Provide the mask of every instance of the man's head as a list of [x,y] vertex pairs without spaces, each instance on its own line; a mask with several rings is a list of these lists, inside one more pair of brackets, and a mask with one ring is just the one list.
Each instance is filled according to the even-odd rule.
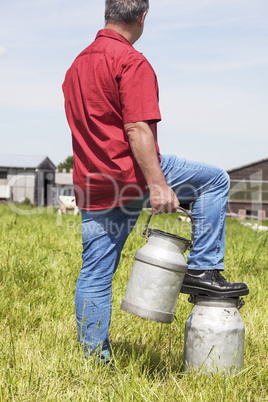
[[106,25],[108,22],[119,23],[123,23],[129,25],[135,24],[140,21],[143,17],[144,13],[147,13],[149,9],[149,0],[105,0],[105,15]]

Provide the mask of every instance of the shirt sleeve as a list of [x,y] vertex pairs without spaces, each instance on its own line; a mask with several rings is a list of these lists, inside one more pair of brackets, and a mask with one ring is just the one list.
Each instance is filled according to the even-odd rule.
[[155,123],[161,120],[161,116],[159,108],[158,95],[158,87],[157,78],[150,64],[145,58],[141,57],[130,61],[123,66],[119,83],[119,92],[123,121],[124,124],[147,120],[151,123]]

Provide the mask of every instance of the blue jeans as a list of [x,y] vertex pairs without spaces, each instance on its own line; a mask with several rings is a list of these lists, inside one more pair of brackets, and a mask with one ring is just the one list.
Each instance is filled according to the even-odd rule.
[[[83,260],[81,272],[77,282],[75,298],[76,312],[79,342],[85,347],[85,356],[96,352],[101,360],[109,360],[109,329],[112,307],[112,279],[119,263],[121,252],[126,240],[137,220],[143,207],[149,207],[149,192],[126,206],[106,210],[92,211],[82,210],[82,218]],[[187,261],[189,269],[203,270],[224,269],[225,233],[226,209],[229,190],[229,177],[226,172],[216,167],[201,163],[193,162],[174,156],[162,156],[161,167],[168,184],[176,194],[181,204],[192,203],[192,214],[195,224],[194,248],[190,251]]]

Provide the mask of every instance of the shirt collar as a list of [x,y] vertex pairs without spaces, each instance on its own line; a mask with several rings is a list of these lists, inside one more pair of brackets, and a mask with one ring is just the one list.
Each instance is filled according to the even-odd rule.
[[103,29],[97,32],[96,40],[97,38],[103,36],[101,37],[106,37],[117,40],[128,45],[132,47],[131,43],[123,36],[117,32],[111,29]]

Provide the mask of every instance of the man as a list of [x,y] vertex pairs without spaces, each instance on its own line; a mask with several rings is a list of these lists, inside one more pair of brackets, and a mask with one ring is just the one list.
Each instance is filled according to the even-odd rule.
[[105,9],[106,28],[99,31],[94,42],[78,56],[67,73],[63,86],[66,114],[72,132],[74,159],[73,175],[76,201],[82,212],[83,265],[77,282],[75,300],[79,340],[84,346],[86,355],[96,352],[101,360],[109,361],[109,329],[111,313],[112,277],[118,265],[122,248],[143,207],[149,205],[155,214],[175,211],[180,203],[192,203],[192,213],[196,226],[194,246],[188,257],[188,269],[181,292],[195,295],[202,294],[213,297],[236,297],[249,293],[245,283],[229,283],[220,274],[223,268],[226,208],[229,186],[229,176],[220,169],[201,163],[191,162],[175,156],[160,156],[157,140],[157,124],[161,119],[158,103],[158,87],[156,75],[145,57],[131,46],[141,37],[149,7],[149,0],[106,0]]

